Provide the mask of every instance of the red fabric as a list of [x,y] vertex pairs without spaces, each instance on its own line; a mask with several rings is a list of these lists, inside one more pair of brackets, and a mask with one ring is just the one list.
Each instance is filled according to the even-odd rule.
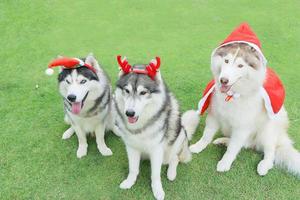
[[225,39],[221,45],[224,44],[235,41],[243,41],[255,44],[256,45],[261,49],[261,45],[259,40],[256,35],[251,29],[249,25],[246,23],[242,23]]
[[[285,97],[285,90],[283,85],[280,79],[276,73],[270,68],[267,68],[267,71],[265,81],[263,86],[267,93],[270,99],[271,104],[273,111],[274,114],[277,114],[283,106]],[[203,105],[203,106],[200,113],[201,115],[206,111],[209,106],[211,99],[211,98],[214,93],[212,92],[208,97]],[[209,82],[204,91],[203,96],[204,97],[211,88],[215,85],[215,81],[213,80]]]
[[[210,94],[209,95],[204,103],[202,108],[201,109],[200,114],[203,115],[205,111],[206,111],[209,106],[211,98],[211,97],[213,94],[213,92]],[[215,80],[211,80],[207,85],[203,93],[203,97],[202,95],[203,98],[215,84]]]
[[275,114],[278,113],[283,105],[285,97],[285,90],[283,85],[280,79],[276,73],[270,68],[267,68],[267,70],[265,82],[263,87],[264,87],[270,99],[273,111]]
[[[80,64],[79,60],[78,60],[74,58],[70,58],[65,57],[61,58],[58,58],[49,63],[48,68],[54,68],[52,67],[62,66],[69,69],[75,68]],[[85,62],[83,66],[87,67],[89,69],[95,73],[96,73],[96,69],[90,65],[86,63]]]
[[65,66],[63,67],[70,68],[75,68],[73,67],[79,64],[79,61],[78,60],[73,58],[69,58],[63,57],[64,58],[59,58],[54,60],[50,63],[49,63],[48,67]]
[[90,65],[86,63],[85,62],[83,66],[87,67],[89,69],[95,73],[96,73],[96,69]]

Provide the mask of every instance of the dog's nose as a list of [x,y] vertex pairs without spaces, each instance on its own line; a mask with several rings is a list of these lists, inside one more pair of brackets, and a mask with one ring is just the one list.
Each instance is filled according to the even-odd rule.
[[126,114],[126,116],[130,117],[134,117],[135,113],[133,110],[127,110],[125,114]]
[[76,98],[76,96],[72,94],[71,94],[67,96],[67,99],[71,102],[75,102]]
[[221,84],[225,85],[228,84],[229,80],[226,78],[222,77],[220,80]]

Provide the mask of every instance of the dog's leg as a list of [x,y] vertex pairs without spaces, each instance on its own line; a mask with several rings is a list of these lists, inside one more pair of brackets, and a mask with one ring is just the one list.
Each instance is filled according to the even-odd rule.
[[99,124],[96,129],[95,132],[97,145],[98,149],[103,156],[111,156],[113,154],[110,148],[108,148],[105,142],[105,125],[103,124]]
[[77,156],[78,158],[82,158],[82,157],[87,155],[87,148],[88,146],[85,132],[83,131],[82,130],[80,127],[76,126],[77,127],[74,127],[76,134],[78,138],[78,143],[79,143],[77,152]]
[[123,189],[128,189],[132,187],[135,183],[138,175],[139,173],[139,167],[141,155],[141,153],[137,150],[126,145],[126,148],[128,157],[129,169],[129,173],[126,179],[120,184],[120,188]]
[[257,139],[262,146],[264,154],[264,158],[259,163],[257,167],[257,171],[259,175],[263,176],[267,174],[270,169],[273,168],[275,157],[276,146],[278,137],[278,133],[280,133],[280,127],[276,126],[276,124],[272,123],[269,122],[265,127],[263,131],[258,133],[258,137]]
[[215,134],[218,130],[219,129],[219,125],[215,118],[210,114],[209,113],[206,119],[206,124],[202,138],[196,143],[195,144],[190,146],[190,148],[191,152],[196,153],[198,153],[205,149],[209,143],[211,143],[212,140]]
[[161,168],[163,160],[163,153],[164,155],[163,149],[163,145],[157,145],[157,147],[153,148],[153,149],[150,155],[151,169],[151,182],[152,189],[154,196],[157,200],[161,200],[164,199],[165,194],[162,186],[161,179]]
[[273,168],[275,156],[275,145],[267,145],[265,146],[264,147],[264,159],[260,161],[257,167],[257,171],[259,175],[263,176],[267,174],[269,170]]
[[70,128],[66,130],[63,134],[62,139],[65,140],[70,138],[75,132],[73,128],[71,126]]
[[170,161],[167,172],[167,176],[170,181],[174,181],[176,177],[177,173],[177,168],[179,161],[178,157],[176,154],[171,161]]
[[217,167],[217,171],[222,172],[229,171],[233,162],[236,158],[237,154],[238,154],[248,138],[248,137],[251,132],[246,130],[235,130],[232,135],[232,136],[229,141],[227,149],[221,160],[218,162]]

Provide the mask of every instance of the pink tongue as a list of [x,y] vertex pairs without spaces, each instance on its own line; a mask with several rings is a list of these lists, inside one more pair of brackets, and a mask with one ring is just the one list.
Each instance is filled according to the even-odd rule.
[[220,89],[221,92],[224,93],[228,91],[229,90],[229,86],[226,86],[222,85]]
[[72,113],[77,114],[79,114],[81,110],[81,102],[74,102],[76,103],[72,103]]
[[135,123],[137,120],[137,118],[135,117],[128,117],[128,122],[131,123]]

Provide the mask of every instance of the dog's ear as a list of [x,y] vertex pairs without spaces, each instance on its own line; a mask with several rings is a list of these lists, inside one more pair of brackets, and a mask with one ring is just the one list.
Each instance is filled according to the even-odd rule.
[[213,74],[214,75],[216,75],[220,74],[222,65],[223,61],[224,62],[222,57],[218,55],[217,56],[216,54],[212,56],[211,61],[211,70]]
[[86,58],[85,63],[86,63],[90,65],[96,69],[100,71],[100,66],[98,62],[92,53],[89,53]]
[[157,70],[154,80],[158,82],[158,83],[162,82],[162,78],[160,70]]
[[124,75],[124,73],[121,69],[118,74],[118,77],[120,77]]

